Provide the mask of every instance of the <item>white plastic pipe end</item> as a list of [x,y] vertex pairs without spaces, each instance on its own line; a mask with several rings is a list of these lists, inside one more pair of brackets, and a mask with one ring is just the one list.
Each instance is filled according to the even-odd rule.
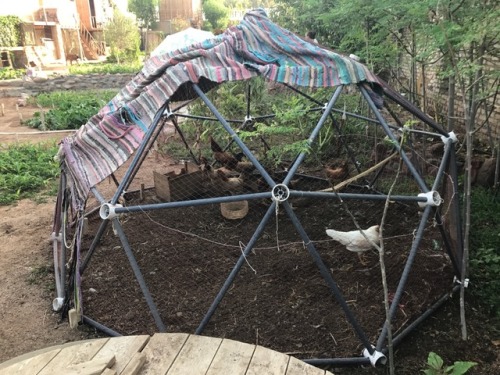
[[427,201],[423,202],[418,202],[418,204],[422,209],[422,207],[431,206],[439,206],[442,202],[443,201],[438,191],[430,191],[426,193],[421,193],[417,195],[420,197],[425,197]]
[[110,220],[119,215],[115,212],[116,208],[120,208],[124,206],[118,204],[112,205],[108,203],[105,203],[101,205],[99,212],[101,219],[106,220],[106,219]]
[[60,297],[58,297],[53,300],[52,305],[53,310],[57,312],[60,311],[64,303],[64,298]]

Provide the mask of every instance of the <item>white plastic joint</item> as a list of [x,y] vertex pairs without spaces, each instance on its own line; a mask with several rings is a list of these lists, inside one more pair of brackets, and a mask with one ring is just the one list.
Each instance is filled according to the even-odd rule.
[[[365,358],[369,358],[370,362],[373,367],[375,367],[378,363],[380,360],[380,364],[384,365],[385,364],[387,360],[386,356],[382,353],[376,350],[375,349],[371,355],[368,350],[368,349],[365,348],[362,353]],[[372,348],[374,348],[373,345]]]
[[278,202],[282,202],[287,200],[289,198],[290,194],[289,188],[286,185],[282,184],[278,184],[273,187],[272,192],[272,199]]
[[454,143],[458,142],[458,139],[456,135],[452,130],[449,134],[448,132],[448,137],[447,137],[443,135],[441,137],[442,142],[446,144],[449,138],[450,139],[452,140],[452,143]]
[[99,212],[101,219],[106,220],[106,219],[110,220],[119,215],[115,212],[116,208],[120,208],[124,206],[118,204],[112,205],[108,203],[105,203],[101,205]]
[[54,241],[62,242],[62,235],[63,234],[59,233],[56,235],[55,231],[51,233],[51,240]]
[[169,119],[174,116],[174,113],[169,109],[165,109],[163,113],[164,116],[165,114],[166,118],[168,118]]
[[425,197],[427,201],[423,202],[418,202],[419,207],[434,206],[440,206],[443,201],[438,191],[430,191],[426,193],[421,193],[417,195],[420,197]]
[[[463,284],[465,289],[466,288],[469,286],[469,279],[467,278],[465,278]],[[461,285],[462,284],[461,280],[459,280],[455,275],[454,278],[454,283]]]
[[359,63],[360,59],[359,56],[358,56],[354,54],[350,54],[349,57],[350,58],[353,60],[358,61]]

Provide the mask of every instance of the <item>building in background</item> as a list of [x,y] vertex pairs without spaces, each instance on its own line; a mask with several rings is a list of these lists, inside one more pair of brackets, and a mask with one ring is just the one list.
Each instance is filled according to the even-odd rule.
[[[200,28],[203,19],[202,4],[201,0],[159,0],[159,29],[166,34],[172,34],[177,32],[184,28],[191,27]],[[184,27],[176,27],[180,24],[186,26]]]
[[5,53],[14,57],[9,59],[16,67],[33,66],[44,67],[54,64],[65,64],[68,57],[77,57],[83,59],[98,59],[105,55],[105,45],[103,37],[104,24],[112,17],[112,4],[110,0],[19,0],[12,2],[2,2],[0,9],[0,16],[10,15],[17,16],[22,20],[22,45],[17,47],[1,47],[2,61]]

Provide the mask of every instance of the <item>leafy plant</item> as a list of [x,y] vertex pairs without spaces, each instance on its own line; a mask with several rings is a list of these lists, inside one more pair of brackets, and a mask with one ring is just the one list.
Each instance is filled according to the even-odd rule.
[[478,364],[474,362],[462,361],[456,361],[453,365],[445,366],[442,358],[437,354],[431,351],[428,356],[427,364],[427,368],[422,370],[423,373],[427,375],[448,375],[446,374],[455,375],[460,375],[464,374],[471,368]]
[[52,108],[45,112],[36,112],[33,117],[24,123],[30,127],[46,130],[78,129],[81,126],[86,123],[89,118],[97,113],[116,93],[114,90],[97,90],[93,91],[76,92],[74,91],[63,91],[48,93],[44,93],[37,96],[34,99],[36,105],[47,108]]
[[203,11],[206,19],[205,26],[215,30],[225,29],[227,27],[229,20],[229,14],[230,10],[221,2],[213,0],[205,0],[203,3]]
[[0,80],[15,79],[23,77],[26,73],[26,69],[12,69],[11,67],[7,67],[5,68],[0,68]]
[[21,20],[18,16],[9,15],[5,16],[0,16],[0,47],[17,47],[20,43],[20,30]]
[[105,34],[105,39],[111,50],[111,55],[115,58],[117,62],[124,61],[134,62],[138,61],[139,55],[140,35],[135,24],[134,20],[124,15],[117,9],[115,9],[113,15],[113,20],[106,25]]
[[500,297],[498,293],[500,289],[500,254],[498,250],[500,242],[500,234],[498,230],[498,221],[500,209],[500,200],[492,191],[479,187],[475,187],[472,193],[471,228],[471,252],[470,256],[471,272],[471,277],[474,286],[471,291],[493,312],[500,316]]
[[54,161],[54,156],[57,152],[57,147],[53,144],[39,144],[35,145],[12,145],[0,151],[0,204],[4,205],[9,204],[19,199],[30,197],[50,186],[50,183],[55,180],[59,172],[58,164]]
[[76,75],[97,74],[113,74],[126,73],[124,74],[137,73],[142,67],[142,63],[137,61],[133,62],[123,62],[119,64],[117,63],[100,63],[84,64],[80,64],[70,65],[69,70],[70,74]]

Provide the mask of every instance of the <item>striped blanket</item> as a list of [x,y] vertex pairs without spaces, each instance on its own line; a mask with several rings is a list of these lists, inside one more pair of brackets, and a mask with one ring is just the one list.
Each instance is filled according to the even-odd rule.
[[145,64],[143,68],[116,96],[73,135],[62,140],[59,156],[76,200],[83,206],[91,188],[110,175],[128,159],[138,147],[156,112],[167,101],[186,100],[193,94],[185,83],[213,82],[218,83],[236,80],[245,80],[260,75],[271,81],[306,87],[330,87],[361,82],[378,83],[378,79],[363,64],[309,42],[271,22],[260,8],[247,13],[241,23],[228,29],[222,34],[208,40],[151,58]]

